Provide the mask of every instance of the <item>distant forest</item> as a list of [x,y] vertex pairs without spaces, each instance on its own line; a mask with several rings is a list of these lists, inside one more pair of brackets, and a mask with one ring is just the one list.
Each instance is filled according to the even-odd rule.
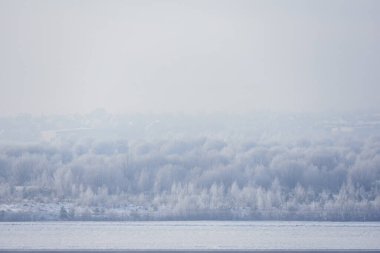
[[380,217],[380,136],[376,135],[377,129],[372,127],[372,131],[358,132],[354,127],[348,128],[339,127],[342,131],[338,133],[333,129],[323,130],[312,136],[292,133],[292,137],[274,139],[267,131],[263,137],[247,133],[242,136],[232,135],[225,129],[212,135],[212,130],[195,134],[179,134],[178,127],[173,126],[177,134],[170,137],[167,132],[156,133],[156,137],[122,138],[104,138],[84,137],[83,133],[68,137],[28,142],[3,142],[0,146],[0,221],[21,220],[198,220],[202,219],[225,220],[262,220],[266,219],[289,220],[377,221]]

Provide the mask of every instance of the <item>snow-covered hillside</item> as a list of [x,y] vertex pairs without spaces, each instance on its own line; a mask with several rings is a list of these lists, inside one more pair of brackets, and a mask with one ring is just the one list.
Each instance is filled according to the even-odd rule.
[[213,219],[353,220],[380,220],[380,118],[379,114],[353,115],[285,115],[273,114],[189,116],[179,115],[122,116],[98,112],[91,115],[35,118],[27,116],[1,119],[0,174],[0,220],[116,220]]

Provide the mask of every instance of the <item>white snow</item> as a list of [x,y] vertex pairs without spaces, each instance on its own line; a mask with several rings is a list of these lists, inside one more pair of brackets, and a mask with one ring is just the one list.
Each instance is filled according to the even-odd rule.
[[173,221],[171,222],[27,222],[23,223],[17,222],[8,222],[0,223],[0,249],[376,249],[380,249],[380,222],[272,222],[196,221]]

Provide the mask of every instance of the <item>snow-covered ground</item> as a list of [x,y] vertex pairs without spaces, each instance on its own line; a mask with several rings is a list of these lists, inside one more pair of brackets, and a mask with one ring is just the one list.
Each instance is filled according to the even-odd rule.
[[8,218],[19,221],[46,221],[69,220],[131,220],[135,219],[136,214],[143,215],[147,213],[151,213],[152,211],[150,207],[142,206],[138,206],[131,204],[114,207],[105,208],[103,207],[98,207],[76,206],[75,203],[66,201],[51,202],[45,203],[23,200],[25,201],[10,203],[0,203],[0,212],[8,216]]
[[0,223],[0,249],[132,249],[261,249],[380,249],[380,223],[376,222],[245,222],[230,222],[213,221],[193,222],[173,221],[171,222],[50,222]]

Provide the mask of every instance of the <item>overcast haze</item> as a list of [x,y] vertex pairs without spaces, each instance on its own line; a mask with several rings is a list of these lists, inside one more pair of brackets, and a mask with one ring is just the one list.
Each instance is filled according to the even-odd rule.
[[56,113],[85,113],[100,107],[115,113],[221,112],[274,111],[307,112],[322,111],[358,111],[377,110],[380,105],[380,71],[380,1],[8,1],[0,0],[0,114],[5,115],[17,113],[47,114]]
[[106,1],[6,1],[0,0],[0,221],[75,220],[254,220],[380,221],[380,1]]

